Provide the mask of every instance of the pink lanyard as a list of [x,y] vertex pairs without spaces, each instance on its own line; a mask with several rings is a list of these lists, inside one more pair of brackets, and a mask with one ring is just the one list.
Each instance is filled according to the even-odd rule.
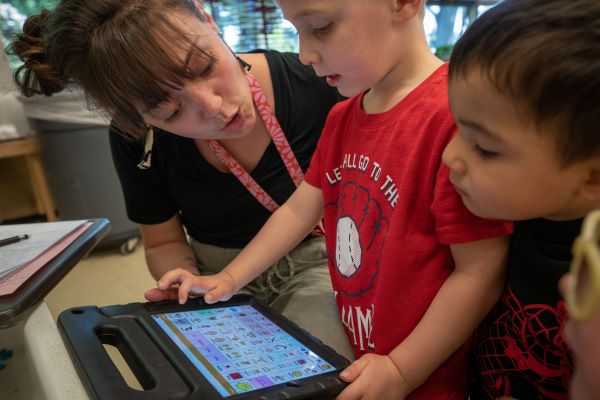
[[[247,77],[253,98],[258,110],[281,157],[295,185],[298,187],[304,178],[303,172],[269,104],[259,84],[251,73],[247,73]],[[237,161],[215,140],[209,140],[208,144],[210,148],[215,154],[247,189],[264,207],[273,212],[280,207]]]

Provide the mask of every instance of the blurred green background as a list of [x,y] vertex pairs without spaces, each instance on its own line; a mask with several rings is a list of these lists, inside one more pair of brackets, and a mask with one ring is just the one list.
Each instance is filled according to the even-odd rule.
[[[294,27],[282,17],[275,0],[204,0],[203,5],[213,16],[223,32],[226,42],[236,51],[242,52],[258,48],[276,49],[282,51],[298,51],[297,36]],[[453,45],[471,23],[481,14],[498,2],[498,0],[428,0],[424,23],[427,36],[431,50],[441,59],[448,59]],[[58,0],[0,0],[0,29],[5,46],[15,32],[19,32],[26,18],[44,8],[52,9]],[[15,57],[9,56],[11,67],[15,67],[20,63]]]

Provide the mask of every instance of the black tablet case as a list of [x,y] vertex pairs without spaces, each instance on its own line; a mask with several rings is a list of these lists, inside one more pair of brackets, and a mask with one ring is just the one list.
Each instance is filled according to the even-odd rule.
[[[102,307],[77,307],[63,311],[58,318],[58,325],[68,350],[91,399],[106,400],[130,399],[135,400],[174,400],[219,399],[223,398],[194,366],[151,317],[150,312],[161,312],[162,308],[173,312],[174,302],[166,303],[135,303]],[[225,398],[234,400],[243,399],[322,399],[333,398],[347,385],[338,379],[339,371],[350,364],[347,360],[287,319],[247,296],[239,295],[226,302],[219,303],[218,306],[249,304],[256,308],[289,333],[338,369],[329,373],[232,396]],[[135,390],[128,385],[104,348],[104,343],[117,347],[144,390]],[[180,310],[209,307],[199,298],[187,302]]]

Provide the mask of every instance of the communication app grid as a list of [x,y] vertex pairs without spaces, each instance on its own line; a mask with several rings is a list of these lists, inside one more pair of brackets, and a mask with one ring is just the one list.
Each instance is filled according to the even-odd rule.
[[272,322],[260,312],[248,305],[242,305],[201,310],[153,314],[155,320],[220,394],[224,397],[260,389],[283,383],[333,371],[335,367],[327,362]]

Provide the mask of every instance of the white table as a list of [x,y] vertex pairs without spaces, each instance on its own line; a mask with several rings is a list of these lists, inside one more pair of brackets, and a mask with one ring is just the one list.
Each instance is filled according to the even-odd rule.
[[6,348],[13,351],[13,357],[2,363],[6,366],[0,373],[0,397],[4,400],[85,400],[89,398],[70,358],[53,319],[45,303],[41,302],[24,320],[11,327],[0,331],[0,348]]

